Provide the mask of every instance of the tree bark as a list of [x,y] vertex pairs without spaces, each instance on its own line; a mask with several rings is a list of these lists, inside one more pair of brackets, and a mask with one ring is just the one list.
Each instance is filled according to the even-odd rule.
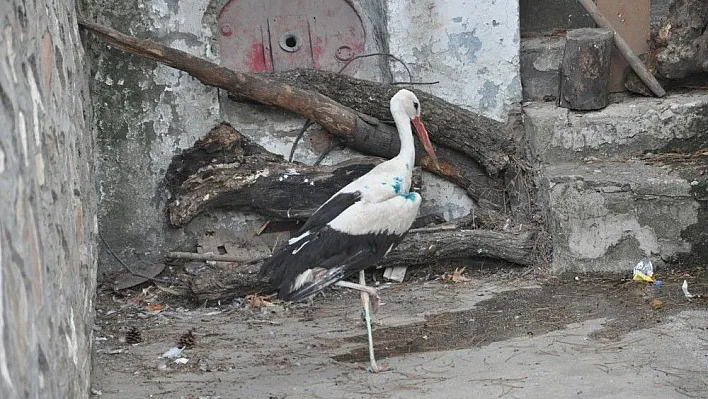
[[[534,259],[535,232],[512,233],[483,230],[437,229],[433,228],[432,231],[411,232],[377,267],[404,266],[421,265],[439,261],[469,258],[490,258],[499,259],[522,265],[531,265]],[[255,271],[260,268],[260,263],[247,265],[248,272],[238,268],[223,270],[211,270],[189,281],[189,289],[198,302],[224,300],[256,292],[267,293],[270,289],[266,283],[256,280]]]
[[610,57],[612,46],[612,31],[608,29],[583,28],[568,31],[561,71],[560,106],[575,110],[595,110],[605,108],[608,104],[609,87]]
[[[154,42],[125,35],[113,29],[79,18],[79,24],[108,44],[120,50],[156,61],[186,72],[207,85],[224,89],[261,103],[280,107],[303,116],[316,122],[341,139],[346,145],[371,155],[389,157],[397,139],[397,134],[394,128],[379,122],[376,118],[364,115],[331,99],[325,95],[280,82],[263,74],[236,72],[178,50]],[[489,175],[495,176],[505,168],[509,160],[507,154],[513,146],[502,125],[449,104],[433,96],[426,95],[426,100],[430,102],[427,117],[431,139],[439,144],[447,143],[476,160]],[[450,169],[455,169],[453,164],[445,161],[439,170],[434,168],[425,155],[420,161],[425,168],[446,177],[450,175]],[[378,91],[387,95],[396,89],[383,87],[386,91]],[[365,99],[359,104],[368,104]],[[388,96],[383,103],[388,104]]]

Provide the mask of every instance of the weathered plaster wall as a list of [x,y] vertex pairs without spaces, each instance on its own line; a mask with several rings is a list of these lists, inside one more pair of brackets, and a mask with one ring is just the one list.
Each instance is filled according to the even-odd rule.
[[[473,1],[455,0],[428,0],[422,1],[388,0],[389,51],[403,60],[411,70],[414,80],[425,82],[439,81],[439,84],[422,86],[421,88],[453,103],[501,121],[506,121],[510,111],[518,111],[521,98],[521,84],[519,72],[519,25],[518,0]],[[401,63],[391,62],[391,67],[396,81],[409,81],[409,76]]]
[[37,1],[9,0],[0,3],[0,164],[0,315],[0,398],[79,398],[88,396],[90,380],[90,357],[92,337],[96,267],[96,212],[94,138],[87,122],[91,117],[85,56],[76,23],[75,6],[73,0]]
[[[423,1],[387,0],[387,22],[389,51],[406,63],[411,72],[413,80],[419,82],[440,82],[433,85],[417,86],[448,101],[497,120],[506,121],[509,113],[519,112],[521,97],[521,87],[519,63],[519,23],[518,0],[478,1],[452,0],[429,0]],[[422,194],[425,199],[421,214],[442,214],[448,219],[465,215],[472,209],[473,203],[462,190],[433,175],[424,173]],[[390,67],[395,81],[404,82],[410,80],[407,69],[399,62],[390,60]],[[426,107],[423,103],[423,117]]]
[[[166,249],[166,242],[180,239],[182,231],[169,229],[166,224],[164,207],[168,198],[161,182],[173,155],[190,146],[220,120],[217,90],[205,86],[185,73],[108,48],[92,38],[88,42],[93,56],[92,89],[96,103],[97,134],[100,153],[98,173],[100,199],[99,222],[102,235],[116,254],[126,261],[140,268],[159,258],[160,251]],[[100,22],[140,37],[148,38],[204,58],[218,61],[213,46],[212,31],[201,21],[210,1],[144,0],[117,2],[97,0],[84,2],[84,13]],[[100,257],[102,273],[120,269],[120,264],[101,246]]]

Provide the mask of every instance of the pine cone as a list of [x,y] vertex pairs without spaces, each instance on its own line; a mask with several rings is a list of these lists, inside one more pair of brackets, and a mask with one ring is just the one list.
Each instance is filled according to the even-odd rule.
[[131,344],[136,344],[142,342],[142,337],[140,331],[136,328],[138,327],[132,327],[126,334],[125,339],[126,337],[126,343]]
[[192,331],[191,329],[185,333],[179,338],[177,346],[180,347],[187,348],[187,349],[191,348],[195,345],[196,341],[196,337],[193,333],[193,329]]

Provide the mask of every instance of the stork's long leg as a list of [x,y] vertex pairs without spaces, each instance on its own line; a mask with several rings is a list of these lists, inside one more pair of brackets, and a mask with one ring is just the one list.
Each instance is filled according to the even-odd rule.
[[[375,314],[378,310],[380,298],[375,288],[366,286],[364,270],[360,271],[360,272],[360,283],[358,284],[345,281],[340,281],[335,284],[339,286],[360,291],[362,303],[364,309],[365,321],[367,329],[367,334],[369,347],[370,367],[370,371],[374,372],[387,371],[387,365],[377,365],[374,354],[373,337],[371,323],[371,310]],[[370,309],[370,300],[372,303],[372,309]]]
[[375,288],[366,286],[367,285],[358,284],[346,281],[338,281],[335,285],[356,290],[363,293],[367,293],[371,300],[373,313],[376,314],[378,311],[380,303],[380,296]]

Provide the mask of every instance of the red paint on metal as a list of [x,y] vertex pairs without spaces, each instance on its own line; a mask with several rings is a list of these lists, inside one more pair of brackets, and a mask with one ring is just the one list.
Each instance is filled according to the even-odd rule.
[[267,72],[264,50],[262,42],[253,42],[249,50],[245,55],[244,59],[247,66],[250,71],[257,72]]
[[321,37],[311,37],[312,49],[313,63],[315,69],[322,69],[319,60],[325,55],[327,50],[326,47],[326,40]]
[[[219,38],[222,64],[234,70],[269,71],[281,71],[300,67],[339,71],[344,62],[337,58],[337,50],[347,46],[351,51],[340,52],[340,58],[353,57],[364,53],[366,36],[360,18],[348,0],[231,0],[224,7],[218,16]],[[294,50],[288,46],[280,43],[285,34],[295,34],[302,45]],[[354,62],[343,73],[355,74],[360,63]],[[226,37],[220,27],[229,25],[232,33]]]

